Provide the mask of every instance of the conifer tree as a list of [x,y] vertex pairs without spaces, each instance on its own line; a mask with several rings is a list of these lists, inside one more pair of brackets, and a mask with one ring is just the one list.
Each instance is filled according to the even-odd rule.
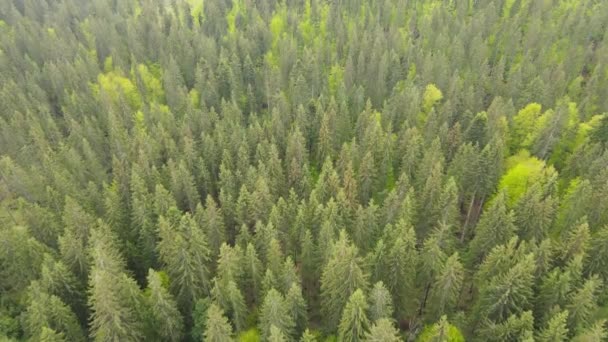
[[365,334],[364,341],[369,342],[398,342],[403,340],[399,336],[399,331],[394,326],[391,320],[387,318],[381,318],[374,323],[371,327],[368,333]]
[[507,242],[512,237],[515,232],[514,219],[512,212],[508,211],[505,204],[505,197],[504,193],[500,193],[494,200],[492,204],[483,214],[475,230],[475,238],[470,242],[471,261],[476,262],[490,251],[493,247]]
[[391,295],[390,293],[381,281],[378,281],[374,286],[370,292],[369,299],[369,315],[370,321],[375,322],[379,320],[384,318],[391,319],[393,315],[393,307]]
[[245,254],[242,260],[244,276],[243,283],[246,290],[245,293],[249,303],[253,302],[257,303],[261,289],[263,268],[262,264],[257,255],[257,253],[253,244],[249,243],[246,248]]
[[92,312],[90,326],[90,333],[92,338],[97,341],[119,340],[124,341],[135,341],[144,337],[142,315],[142,300],[139,288],[133,279],[125,273],[125,263],[117,249],[113,234],[107,226],[100,222],[97,228],[92,231],[90,243],[90,253],[92,260],[91,270],[89,276],[89,306]]
[[61,342],[66,341],[66,340],[63,334],[56,331],[52,329],[44,326],[40,334],[38,341],[45,342]]
[[226,240],[226,234],[222,211],[221,210],[211,195],[208,195],[205,202],[205,207],[204,212],[200,206],[197,206],[196,215],[197,221],[202,228],[209,241],[209,245],[212,255],[218,255],[220,247]]
[[285,336],[285,334],[277,327],[273,325],[272,325],[270,329],[270,333],[268,339],[269,342],[287,342],[288,340]]
[[227,342],[232,341],[233,330],[228,320],[224,315],[223,311],[217,305],[212,303],[209,307],[207,311],[207,316],[205,326],[204,339],[205,341],[220,342]]
[[208,269],[209,251],[205,235],[190,215],[186,213],[178,219],[180,213],[175,213],[176,209],[172,207],[168,214],[170,218],[160,217],[159,222],[159,231],[160,241],[157,248],[171,280],[171,288],[183,313],[190,312],[195,301],[209,292],[210,282]]
[[23,326],[27,336],[33,340],[44,335],[49,335],[45,338],[57,337],[61,336],[61,340],[80,341],[84,341],[85,338],[78,321],[72,310],[55,295],[50,295],[43,290],[38,282],[34,281],[30,286],[28,291],[29,295],[28,305],[24,313],[24,321]]
[[291,310],[284,298],[279,292],[274,289],[270,289],[266,295],[260,309],[260,320],[259,327],[263,339],[270,339],[272,334],[271,330],[273,326],[280,331],[285,336],[292,336],[294,332],[295,323],[291,314]]
[[534,265],[533,255],[526,255],[512,267],[505,272],[497,275],[490,279],[488,283],[484,284],[480,290],[479,299],[477,303],[476,313],[491,320],[498,321],[506,319],[510,314],[522,312],[529,307],[533,294],[532,287],[534,279],[535,263]]
[[514,314],[509,316],[505,321],[497,323],[486,319],[484,323],[485,324],[484,328],[479,331],[479,337],[488,341],[503,341],[507,340],[530,341],[534,341],[534,317],[531,311],[525,311],[520,314]]
[[310,329],[306,329],[302,335],[299,341],[302,342],[316,342],[317,340],[313,334],[308,330]]
[[388,289],[393,295],[393,301],[396,309],[398,317],[405,317],[406,315],[413,314],[413,309],[416,305],[414,297],[415,290],[414,283],[418,258],[417,252],[415,247],[416,241],[415,233],[412,226],[407,225],[402,219],[395,227],[392,243],[388,248],[387,261],[388,270],[385,281]]
[[578,334],[573,338],[573,341],[578,342],[599,342],[605,340],[608,336],[608,332],[606,329],[606,320],[598,320],[594,325]]
[[545,342],[554,341],[558,342],[567,340],[568,329],[566,324],[568,317],[569,311],[565,310],[554,316],[548,323],[546,327],[542,330],[538,338],[539,341]]
[[62,258],[65,264],[74,272],[82,278],[87,275],[88,263],[86,249],[88,240],[92,230],[95,225],[95,221],[92,216],[85,212],[85,210],[72,199],[67,196],[64,208],[63,220],[65,225],[64,233],[59,239],[59,246]]
[[435,282],[433,286],[433,293],[432,297],[433,309],[440,315],[450,311],[458,301],[464,279],[465,271],[461,263],[460,264],[458,253],[456,252],[446,260],[440,272],[437,274]]
[[592,257],[589,260],[589,269],[591,273],[598,274],[602,278],[604,282],[608,281],[608,225],[602,228],[593,234],[590,242],[589,253]]
[[334,244],[331,256],[323,270],[321,278],[321,290],[322,306],[321,310],[326,320],[326,327],[336,327],[345,305],[352,294],[355,290],[367,288],[367,276],[362,267],[362,261],[358,254],[357,248],[351,244],[345,232],[341,230],[339,240]]
[[584,282],[582,286],[570,294],[569,302],[566,307],[569,312],[568,327],[573,331],[581,331],[591,325],[592,316],[597,307],[597,293],[602,287],[602,281],[596,276],[592,276]]
[[362,341],[369,328],[369,321],[366,315],[367,308],[367,304],[365,296],[361,290],[357,289],[350,297],[344,309],[338,330],[339,334],[339,340],[344,341]]
[[179,341],[183,335],[183,320],[181,315],[177,308],[177,304],[168,290],[163,283],[163,274],[150,269],[147,276],[148,285],[146,303],[149,309],[151,316],[151,324],[149,328],[155,331],[155,338],[170,341]]
[[298,336],[304,330],[307,325],[308,321],[307,306],[305,299],[302,295],[302,291],[301,287],[297,283],[293,283],[289,289],[285,297],[285,303],[292,318],[293,322],[295,322],[295,331]]

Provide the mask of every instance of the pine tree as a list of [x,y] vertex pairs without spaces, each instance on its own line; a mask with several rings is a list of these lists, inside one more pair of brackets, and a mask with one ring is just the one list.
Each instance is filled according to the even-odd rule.
[[292,318],[293,322],[295,322],[295,331],[298,336],[303,331],[307,325],[308,321],[307,312],[307,305],[305,300],[302,295],[302,291],[301,287],[297,283],[293,283],[289,289],[285,297],[285,303]]
[[606,329],[606,320],[599,320],[592,326],[574,337],[572,341],[579,342],[600,342],[605,340],[608,336],[608,332]]
[[568,326],[571,331],[579,331],[590,326],[592,322],[592,316],[597,307],[597,294],[603,285],[601,280],[596,276],[592,276],[584,282],[583,286],[571,293],[569,303],[566,307],[570,313],[568,321]]
[[59,239],[59,246],[62,259],[67,266],[74,272],[82,278],[86,278],[88,266],[88,262],[86,250],[88,240],[92,230],[95,225],[95,221],[92,216],[85,212],[85,210],[72,199],[67,196],[64,208],[63,221],[65,226],[63,235]]
[[282,264],[284,259],[282,250],[279,241],[275,238],[271,238],[268,248],[266,252],[266,263],[269,270],[276,276],[280,276],[282,273]]
[[365,334],[363,341],[370,342],[397,342],[402,341],[399,335],[399,331],[395,328],[391,320],[387,318],[381,318],[374,323],[371,327],[368,333]]
[[519,235],[523,238],[534,238],[539,241],[545,238],[549,232],[550,226],[554,218],[555,206],[555,202],[550,195],[545,197],[539,184],[533,184],[517,202],[515,206],[515,224],[520,231]]
[[564,310],[558,314],[553,317],[548,323],[546,327],[542,330],[538,338],[539,341],[544,342],[554,342],[567,341],[568,329],[566,325],[568,317],[568,311]]
[[593,234],[591,240],[589,250],[589,255],[593,256],[589,260],[589,272],[597,274],[602,278],[604,282],[608,282],[608,225],[602,228]]
[[289,255],[283,264],[281,272],[279,274],[281,275],[280,280],[281,291],[285,294],[290,290],[293,285],[301,286],[301,281],[296,269],[296,267],[293,261]]
[[273,327],[277,328],[280,332],[286,336],[293,336],[295,324],[293,317],[290,313],[290,308],[286,302],[284,297],[277,291],[274,289],[270,289],[266,295],[260,309],[260,319],[259,328],[264,340],[270,339],[271,335],[271,328]]
[[128,341],[137,341],[144,337],[142,316],[142,300],[139,288],[133,279],[125,273],[125,263],[118,251],[113,235],[109,228],[100,222],[99,227],[92,231],[90,253],[92,260],[91,270],[89,276],[89,306],[91,310],[90,334],[95,341],[111,341],[115,340]]
[[393,315],[393,307],[391,294],[381,281],[380,281],[375,284],[370,293],[369,298],[369,317],[372,322],[376,322],[381,319],[391,319]]
[[459,299],[465,273],[464,268],[460,262],[458,253],[456,252],[446,260],[440,272],[437,274],[435,282],[433,286],[433,293],[432,298],[433,308],[438,315],[441,315],[450,311],[455,306]]
[[41,332],[37,340],[41,342],[60,342],[67,341],[63,333],[58,332],[52,329],[47,327],[43,327]]
[[326,320],[326,326],[330,329],[337,326],[343,309],[351,295],[357,289],[363,289],[367,288],[367,276],[362,267],[362,262],[358,254],[357,248],[351,244],[345,232],[341,230],[339,239],[333,246],[331,256],[323,270],[321,278],[321,292],[322,306],[321,310]]
[[[70,308],[55,295],[50,295],[43,290],[38,282],[34,280],[28,290],[29,298],[27,307],[24,313],[24,319],[23,324],[26,335],[33,340],[47,333],[49,339],[53,336],[61,336],[67,340],[74,341],[84,341],[85,339],[83,332],[75,315]],[[52,329],[53,333],[44,330]]]
[[151,314],[151,324],[149,328],[155,332],[155,337],[167,341],[179,341],[183,335],[183,320],[181,315],[177,308],[177,304],[167,288],[168,284],[163,284],[165,275],[150,269],[147,278],[148,284],[146,302]]
[[270,329],[270,331],[268,339],[269,342],[287,342],[288,340],[285,336],[285,334],[277,327],[273,325],[272,325]]
[[497,323],[486,319],[484,322],[484,327],[479,331],[478,336],[482,339],[488,341],[510,341],[514,340],[519,341],[534,341],[534,317],[531,311],[525,311],[520,314],[514,314],[509,316],[505,321]]
[[249,303],[253,302],[257,304],[262,284],[262,278],[263,266],[257,255],[257,253],[253,244],[249,243],[246,248],[245,254],[242,260],[243,264],[244,280],[243,279],[244,288],[246,289],[245,293]]
[[357,289],[350,297],[344,309],[338,330],[339,334],[339,341],[362,341],[369,328],[369,321],[366,315],[367,308],[367,302],[365,296],[361,290]]
[[491,320],[498,321],[506,319],[511,313],[519,313],[529,307],[533,294],[532,287],[534,279],[535,263],[534,265],[533,255],[526,255],[509,270],[490,279],[480,290],[479,299],[477,304],[476,313],[482,317],[486,317]]
[[242,252],[239,246],[232,247],[223,242],[220,248],[220,252],[217,261],[217,278],[220,278],[224,282],[229,281],[233,281],[237,284],[239,284],[242,278],[243,273],[242,270],[242,265],[243,259]]
[[233,341],[232,334],[233,336],[233,330],[228,320],[224,315],[224,312],[217,305],[212,303],[209,307],[206,314],[207,316],[205,325],[204,340],[212,342],[228,342]]
[[220,247],[226,240],[225,223],[224,225],[223,215],[221,210],[211,195],[208,195],[205,204],[204,212],[198,205],[196,212],[197,221],[208,238],[210,250],[214,256],[218,254]]
[[211,294],[213,299],[226,314],[234,325],[236,331],[240,331],[245,328],[246,310],[246,303],[237,285],[233,280],[229,280],[214,278],[214,286],[212,289]]
[[561,252],[561,256],[563,260],[569,260],[577,255],[581,255],[585,259],[589,245],[590,235],[589,227],[585,219],[583,222],[578,224],[574,227],[569,230],[563,240],[563,244]]
[[50,295],[56,296],[73,310],[77,317],[84,317],[86,312],[86,299],[84,293],[84,286],[68,268],[62,261],[55,261],[51,255],[45,254],[43,262],[41,266],[39,283],[42,289]]
[[164,217],[159,218],[159,232],[160,240],[158,247],[160,257],[166,267],[167,272],[172,280],[171,289],[177,300],[182,312],[190,312],[196,300],[209,292],[210,282],[208,269],[209,251],[205,235],[192,218],[188,212],[177,221],[178,214],[170,212],[177,210],[174,208],[169,210],[171,217],[175,217],[175,223]]
[[415,247],[416,241],[415,233],[412,227],[401,220],[395,227],[394,233],[391,237],[392,244],[388,246],[387,262],[388,270],[385,281],[388,289],[393,295],[393,301],[397,312],[397,316],[402,318],[413,313],[413,309],[416,304],[413,299],[415,296],[415,290],[414,283],[416,272],[416,266],[418,262],[418,255]]
[[316,342],[317,340],[315,336],[308,330],[310,329],[306,329],[302,335],[299,341],[302,342]]
[[471,261],[476,262],[485,256],[493,247],[507,242],[513,235],[516,229],[513,223],[514,220],[513,213],[507,210],[505,203],[505,197],[504,193],[500,193],[494,200],[490,207],[485,211],[476,227],[475,236],[470,244],[471,257]]

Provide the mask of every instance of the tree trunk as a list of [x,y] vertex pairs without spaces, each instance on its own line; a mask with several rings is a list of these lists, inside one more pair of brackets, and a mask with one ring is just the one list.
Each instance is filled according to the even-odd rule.
[[462,231],[461,233],[460,242],[463,242],[466,234],[466,230],[468,226],[470,219],[470,215],[471,215],[475,199],[476,193],[475,191],[472,196],[465,221],[463,225]]

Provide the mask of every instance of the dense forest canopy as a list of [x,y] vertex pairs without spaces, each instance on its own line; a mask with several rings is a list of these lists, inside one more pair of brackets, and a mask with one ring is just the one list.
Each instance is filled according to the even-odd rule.
[[607,341],[608,335],[608,1],[596,0],[332,0],[0,0],[0,341],[547,341]]

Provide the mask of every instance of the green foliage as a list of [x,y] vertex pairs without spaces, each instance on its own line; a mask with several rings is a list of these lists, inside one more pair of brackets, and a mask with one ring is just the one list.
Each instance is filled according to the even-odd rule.
[[238,339],[239,342],[257,342],[261,341],[259,332],[256,328],[252,328],[239,334]]
[[352,245],[344,231],[341,230],[339,240],[332,246],[332,253],[322,273],[321,280],[322,311],[326,319],[326,324],[330,329],[337,326],[344,307],[353,293],[358,289],[367,289],[367,275],[364,271],[361,266],[362,261],[358,255],[358,251],[356,247]]
[[364,336],[369,328],[369,321],[366,314],[368,308],[365,296],[361,290],[357,289],[350,297],[344,309],[338,330],[339,334],[337,338],[341,341],[355,342],[364,340]]
[[172,295],[168,292],[167,285],[162,283],[168,278],[150,269],[148,275],[148,285],[149,295],[146,299],[152,318],[151,326],[156,332],[155,337],[163,340],[176,341],[180,340],[183,334],[183,319],[177,308],[177,305]]
[[286,341],[399,340],[550,341],[602,341],[606,339],[608,260],[608,130],[607,23],[608,2],[593,0],[565,1],[293,1],[261,0],[113,1],[29,0],[0,3],[0,339],[38,341],[162,341],[243,340]]
[[372,322],[375,322],[379,320],[384,318],[389,319],[393,316],[393,307],[391,295],[390,293],[381,281],[376,283],[370,292],[369,297],[369,317]]
[[99,85],[94,85],[93,89],[95,93],[103,92],[103,96],[107,96],[110,101],[119,101],[122,97],[132,109],[136,110],[140,108],[142,104],[142,99],[134,83],[128,78],[122,76],[120,72],[110,71],[104,74],[100,74],[97,81]]
[[451,342],[464,342],[465,340],[462,334],[459,329],[448,322],[446,316],[442,316],[439,322],[429,326],[427,326],[416,340],[418,342],[428,342],[432,341]]
[[428,113],[433,106],[439,101],[444,98],[442,92],[438,89],[436,85],[432,84],[428,84],[425,89],[423,96],[422,103],[422,107],[425,113]]
[[285,300],[284,296],[274,289],[270,289],[266,295],[260,309],[260,320],[259,329],[261,332],[262,339],[267,340],[271,339],[272,335],[272,330],[277,329],[285,337],[293,335],[295,324],[294,318],[291,314],[291,308]]
[[510,207],[519,200],[525,193],[528,188],[537,183],[544,183],[556,176],[556,172],[550,165],[548,168],[544,162],[534,157],[530,157],[528,152],[524,150],[519,152],[516,156],[511,157],[507,160],[508,170],[502,177],[499,184],[499,190],[505,190],[507,197],[507,203]]
[[369,331],[365,336],[365,341],[372,342],[397,342],[402,341],[399,335],[398,331],[394,326],[390,319],[383,318],[376,321],[371,327]]
[[233,336],[232,328],[227,319],[224,315],[223,311],[215,304],[211,304],[208,309],[206,321],[205,326],[204,339],[205,341],[220,342],[225,342],[232,341],[232,334]]

